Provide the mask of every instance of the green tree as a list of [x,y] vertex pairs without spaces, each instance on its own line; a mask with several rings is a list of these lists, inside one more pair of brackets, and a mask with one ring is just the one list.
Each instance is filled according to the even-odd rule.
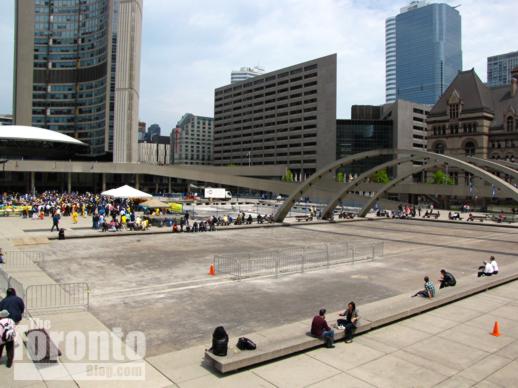
[[387,183],[390,181],[390,178],[386,169],[382,169],[384,170],[379,170],[374,173],[371,178],[373,182],[378,183],[386,184]]
[[294,177],[293,173],[290,169],[286,169],[286,171],[284,175],[282,176],[281,180],[287,182],[292,182],[294,181]]
[[345,179],[345,176],[344,172],[340,171],[336,174],[336,181],[340,183],[344,183]]
[[443,171],[442,170],[438,170],[433,174],[432,178],[432,182],[433,184],[454,185],[454,180],[447,174]]

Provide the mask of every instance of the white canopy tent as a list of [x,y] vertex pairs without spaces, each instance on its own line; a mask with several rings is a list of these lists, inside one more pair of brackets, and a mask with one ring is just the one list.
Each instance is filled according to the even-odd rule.
[[148,198],[152,198],[152,195],[136,189],[127,185],[125,185],[118,188],[113,189],[102,192],[101,195],[106,196],[117,198],[126,198],[133,199],[140,198],[144,199]]

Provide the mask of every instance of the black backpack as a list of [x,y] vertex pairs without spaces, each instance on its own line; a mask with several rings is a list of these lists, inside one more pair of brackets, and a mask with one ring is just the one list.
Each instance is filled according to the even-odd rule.
[[228,348],[228,342],[229,340],[228,335],[223,327],[219,326],[214,330],[212,338],[212,346],[210,350],[214,355],[221,356],[226,356]]
[[238,349],[243,350],[254,350],[256,349],[256,345],[253,341],[248,338],[244,337],[240,337],[238,340],[237,345],[236,345]]

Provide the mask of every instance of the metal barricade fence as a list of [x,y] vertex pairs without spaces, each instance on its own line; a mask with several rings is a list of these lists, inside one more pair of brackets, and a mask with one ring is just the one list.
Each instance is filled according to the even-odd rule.
[[29,267],[37,263],[42,263],[44,257],[42,252],[34,251],[6,251],[5,254],[5,266],[11,268],[20,268]]
[[4,295],[6,291],[9,286],[9,276],[1,267],[0,270],[0,292]]
[[286,273],[296,273],[347,263],[370,261],[383,257],[383,242],[335,245],[326,244],[303,248],[295,248],[277,251],[271,251],[258,254],[248,254],[218,255],[214,257],[214,264],[216,272],[234,276],[239,279],[243,277],[275,275]]
[[88,309],[89,303],[89,288],[87,283],[65,283],[61,284],[52,284],[32,285],[27,287],[26,292],[26,299],[27,310],[31,311],[38,310],[55,310],[73,308],[83,308]]

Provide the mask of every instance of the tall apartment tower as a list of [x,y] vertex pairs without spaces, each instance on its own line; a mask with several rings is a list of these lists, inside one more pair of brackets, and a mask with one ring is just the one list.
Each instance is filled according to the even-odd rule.
[[204,165],[208,165],[212,164],[213,156],[214,120],[212,117],[199,116],[189,113],[185,113],[171,133],[171,164]]
[[90,145],[89,152],[85,157],[104,158],[113,153],[113,160],[119,162],[136,162],[138,158],[137,148],[138,128],[138,97],[140,65],[140,44],[142,13],[142,0],[16,0],[14,88],[13,103],[15,124],[42,127],[72,136]]
[[518,51],[514,51],[509,53],[493,56],[487,58],[487,86],[500,86],[507,85],[511,84],[511,80],[512,78],[511,73],[514,68],[518,67]]
[[[413,1],[400,12],[395,18],[395,27],[392,23],[391,18],[387,19],[386,32],[386,60],[387,72],[386,76],[387,102],[400,99],[422,104],[434,104],[450,84],[462,67],[461,30],[461,15],[455,8],[445,4],[434,3],[430,5],[424,1]],[[393,86],[394,76],[394,56],[392,48],[395,39],[395,99]]]

